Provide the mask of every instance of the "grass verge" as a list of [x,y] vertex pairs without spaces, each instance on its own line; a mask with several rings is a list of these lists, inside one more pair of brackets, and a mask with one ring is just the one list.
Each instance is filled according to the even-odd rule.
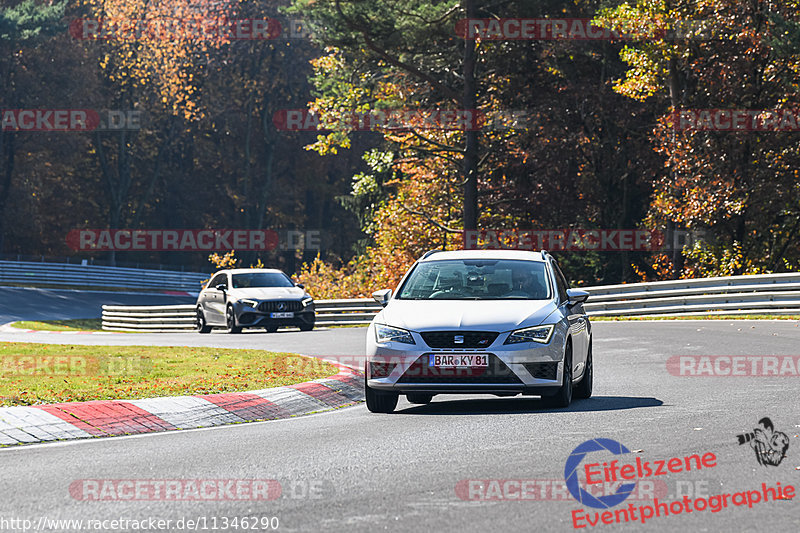
[[62,345],[0,342],[0,406],[28,405],[76,401],[143,398],[165,396],[209,394],[251,390],[290,385],[337,374],[337,368],[316,358],[307,358],[294,354],[263,351],[198,347],[116,346]]
[[24,321],[14,322],[10,325],[15,328],[42,331],[102,331],[102,318],[92,318],[90,319],[77,319],[59,320],[37,321]]

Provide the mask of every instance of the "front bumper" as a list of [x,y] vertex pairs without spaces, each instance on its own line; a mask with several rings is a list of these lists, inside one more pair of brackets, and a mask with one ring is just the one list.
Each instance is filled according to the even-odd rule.
[[[466,394],[483,393],[504,395],[525,394],[545,396],[555,393],[562,382],[565,335],[557,328],[548,344],[528,343],[504,345],[509,333],[500,334],[487,349],[474,349],[432,348],[426,345],[418,333],[412,332],[416,345],[391,342],[378,344],[374,339],[374,330],[372,325],[368,331],[366,367],[367,383],[371,388],[402,393],[411,392]],[[489,367],[473,368],[438,368],[430,366],[430,355],[487,355]]]
[[250,306],[239,303],[233,305],[237,323],[240,327],[261,327],[284,326],[314,325],[315,321],[315,310],[313,304],[304,308],[300,311],[293,312],[293,317],[289,318],[271,318],[271,312],[263,312]]

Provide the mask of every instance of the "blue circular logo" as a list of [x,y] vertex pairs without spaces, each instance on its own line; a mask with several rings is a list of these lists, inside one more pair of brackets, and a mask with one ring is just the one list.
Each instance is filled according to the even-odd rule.
[[615,455],[620,455],[630,453],[628,449],[620,443],[611,439],[599,438],[586,441],[575,448],[566,461],[564,473],[567,488],[574,498],[583,505],[596,508],[605,509],[618,505],[628,498],[635,487],[636,483],[621,484],[617,491],[613,494],[596,497],[591,494],[580,486],[578,478],[577,471],[587,453],[597,451],[606,450]]

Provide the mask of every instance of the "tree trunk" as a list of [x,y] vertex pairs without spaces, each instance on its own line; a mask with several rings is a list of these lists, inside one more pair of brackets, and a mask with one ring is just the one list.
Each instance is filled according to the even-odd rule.
[[0,131],[0,160],[3,166],[2,181],[0,184],[0,254],[4,249],[5,227],[5,212],[10,194],[14,167],[15,163],[15,133]]
[[[463,216],[463,222],[464,230],[476,230],[478,221],[477,183],[478,175],[478,158],[479,144],[478,131],[474,128],[469,128],[465,132],[465,148],[463,164],[464,179]],[[475,78],[476,52],[476,40],[465,39],[463,71],[464,83],[464,93],[462,102],[464,111],[468,112],[476,110],[476,94],[477,90]],[[474,0],[464,0],[467,19],[475,18],[476,13]]]

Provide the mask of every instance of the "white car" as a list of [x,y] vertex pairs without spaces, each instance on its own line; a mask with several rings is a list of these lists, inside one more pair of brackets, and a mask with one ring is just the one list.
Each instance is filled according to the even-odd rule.
[[409,269],[393,295],[387,288],[372,295],[384,307],[372,321],[367,331],[365,380],[367,408],[373,412],[389,413],[395,409],[399,394],[404,394],[411,403],[426,404],[437,394],[463,394],[486,393],[500,396],[539,395],[549,407],[567,407],[573,399],[591,397],[593,380],[591,325],[582,305],[590,295],[585,291],[570,289],[555,260],[545,252],[506,250],[429,251]]
[[222,270],[215,274],[200,293],[196,304],[197,330],[201,333],[209,333],[214,326],[225,327],[229,333],[240,333],[243,328],[263,328],[270,332],[274,332],[281,326],[295,326],[304,331],[313,330],[315,323],[315,310],[313,298],[305,292],[303,285],[294,283],[286,274],[279,270],[246,268]]

